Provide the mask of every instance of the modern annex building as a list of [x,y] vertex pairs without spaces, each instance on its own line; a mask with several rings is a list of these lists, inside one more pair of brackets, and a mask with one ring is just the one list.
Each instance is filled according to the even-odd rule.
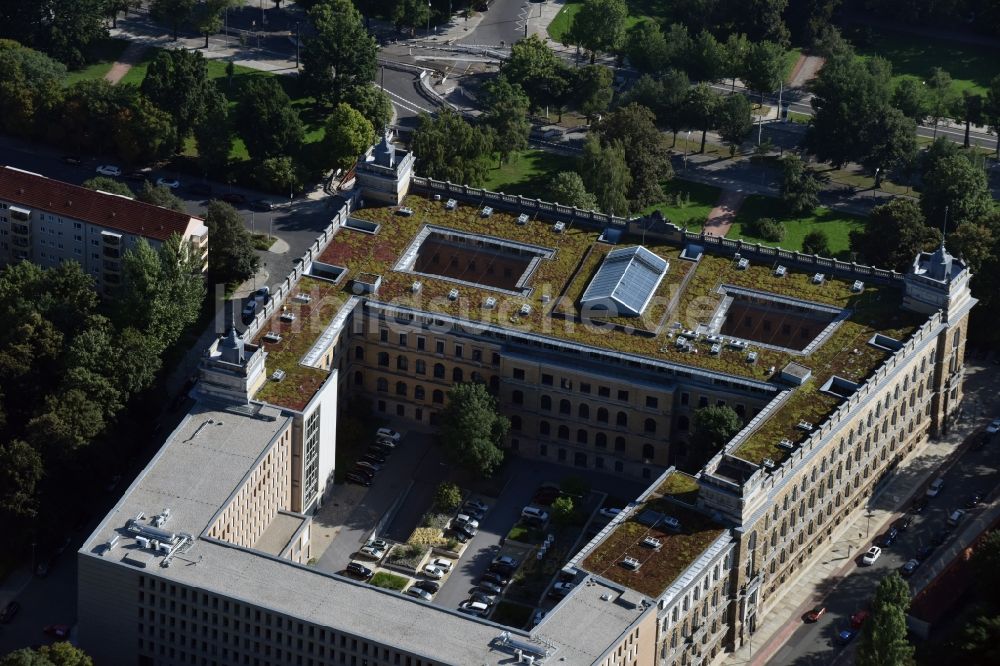
[[107,295],[121,283],[121,259],[125,251],[140,238],[145,238],[155,249],[174,234],[178,235],[202,261],[203,269],[207,269],[208,229],[201,219],[119,195],[77,186],[11,167],[0,167],[0,265],[22,260],[29,260],[43,267],[51,267],[70,260],[78,262],[95,281],[100,293]]
[[[623,219],[411,176],[412,157],[384,142],[366,160],[379,169],[379,191],[408,192],[403,207],[358,207],[369,192],[342,209],[242,338],[232,333],[206,353],[195,407],[79,552],[79,639],[98,662],[147,664],[468,665],[508,663],[625,664],[709,664],[743,643],[808,557],[922,439],[944,430],[961,400],[970,272],[943,248],[918,256],[907,274],[687,233],[661,221]],[[336,443],[336,416],[351,395],[367,396],[380,414],[403,425],[434,426],[451,384],[483,381],[511,420],[510,454],[646,480],[649,487],[564,565],[578,585],[531,630],[503,626],[310,568],[311,514],[327,497]],[[691,436],[695,411],[724,403],[743,417],[745,428],[719,451],[699,450]],[[391,188],[382,183],[398,164],[407,170]]]

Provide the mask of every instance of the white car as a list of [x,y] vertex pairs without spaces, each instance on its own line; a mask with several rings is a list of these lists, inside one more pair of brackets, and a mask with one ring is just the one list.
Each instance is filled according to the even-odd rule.
[[931,498],[935,497],[939,494],[942,489],[944,485],[944,480],[941,478],[936,478],[930,485],[926,491],[926,496]]
[[617,508],[605,507],[599,510],[599,514],[604,517],[609,518],[614,518],[621,513],[621,509]]
[[458,525],[464,525],[469,527],[473,529],[478,529],[480,526],[479,521],[474,519],[470,516],[466,514],[459,514],[455,517],[454,522]]
[[991,435],[1000,432],[1000,418],[993,420],[987,427],[985,432]]
[[485,513],[489,510],[489,506],[483,502],[478,500],[468,500],[464,503],[466,507],[470,507],[481,513]]
[[862,564],[869,566],[873,564],[879,557],[881,553],[881,548],[876,546],[872,546],[862,557]]
[[427,564],[423,569],[423,573],[428,577],[434,580],[440,580],[445,576],[446,572],[445,570],[432,564]]
[[474,601],[464,601],[459,606],[458,610],[465,613],[480,616],[480,617],[484,616],[488,613],[489,608],[485,603]]
[[375,546],[368,546],[366,545],[360,549],[360,553],[370,557],[377,560],[382,558],[386,551],[382,549]]
[[432,601],[432,594],[423,589],[414,586],[410,586],[405,592],[410,595],[421,599],[427,601]]
[[454,563],[450,560],[442,558],[435,558],[428,564],[441,570],[445,573],[450,573]]
[[377,438],[388,439],[396,443],[400,442],[401,434],[389,428],[383,427],[384,428],[379,428],[376,434]]
[[114,177],[118,177],[122,175],[122,171],[120,167],[112,165],[101,165],[96,168],[96,172],[102,175],[107,176]]
[[157,179],[156,184],[159,186],[163,186],[167,187],[171,189],[177,189],[181,186],[179,180],[161,177]]

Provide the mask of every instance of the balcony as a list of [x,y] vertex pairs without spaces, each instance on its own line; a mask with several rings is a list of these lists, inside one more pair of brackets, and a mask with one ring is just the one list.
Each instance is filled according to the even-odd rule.
[[110,285],[119,285],[121,282],[121,276],[115,273],[104,272],[103,276],[103,280],[105,284]]
[[25,224],[20,224],[12,222],[11,225],[11,231],[13,235],[30,236],[31,229],[29,225]]
[[24,248],[30,248],[31,244],[30,240],[26,238],[18,238],[16,237],[12,239],[12,243],[15,247]]
[[121,256],[121,250],[115,247],[104,247],[103,252],[103,256],[107,258],[115,259],[119,259]]
[[103,267],[106,272],[119,273],[121,269],[120,267],[120,263],[116,261],[105,260],[103,263]]
[[102,232],[101,235],[103,243],[108,246],[118,247],[121,243],[121,235],[107,232]]

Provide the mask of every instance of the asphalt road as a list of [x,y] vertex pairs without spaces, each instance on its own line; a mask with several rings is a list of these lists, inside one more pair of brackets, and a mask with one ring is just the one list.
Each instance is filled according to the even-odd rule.
[[536,16],[538,11],[536,3],[525,0],[495,0],[485,14],[483,19],[474,30],[457,41],[466,44],[488,45],[511,44],[524,37],[524,27],[523,18],[525,5],[531,4]]
[[[882,577],[916,556],[917,549],[931,543],[935,536],[947,529],[946,520],[951,512],[961,507],[968,496],[977,492],[988,498],[1000,485],[1000,446],[993,445],[977,450],[967,449],[956,463],[943,475],[945,486],[937,497],[930,499],[926,508],[921,514],[905,514],[914,516],[913,524],[903,532],[892,546],[885,548],[873,566],[858,565],[840,580],[830,580],[831,590],[822,601],[828,611],[816,624],[803,623],[774,656],[773,663],[815,666],[851,663],[858,638],[847,648],[836,645],[834,639],[839,630],[849,625],[850,616],[867,605]],[[972,516],[983,510],[982,505],[968,512],[963,522],[951,531],[944,545],[937,547],[929,558],[923,562],[910,579],[911,587],[925,585],[934,572],[957,555],[964,543],[956,541]],[[994,413],[976,406],[990,404],[996,409],[996,392],[1000,387],[1000,378],[992,366],[980,371],[989,376],[980,395],[988,396],[989,403],[979,403],[980,397],[967,402],[976,419],[984,423]],[[863,548],[850,548],[848,544],[836,544],[831,557],[860,563],[860,557],[879,536],[873,525],[870,538],[865,540]]]

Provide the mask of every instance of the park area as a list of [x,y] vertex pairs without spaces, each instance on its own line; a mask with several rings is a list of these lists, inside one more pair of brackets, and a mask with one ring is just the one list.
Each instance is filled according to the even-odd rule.
[[[758,195],[753,195],[746,198],[737,214],[727,237],[772,246],[778,246],[790,250],[801,250],[804,238],[811,231],[822,231],[827,237],[831,253],[838,258],[849,258],[849,239],[851,230],[861,230],[864,225],[864,219],[822,206],[817,208],[810,214],[798,216],[790,216],[785,214],[780,200]],[[771,218],[782,223],[785,228],[785,238],[779,242],[770,242],[744,232],[745,228],[762,218]]]

